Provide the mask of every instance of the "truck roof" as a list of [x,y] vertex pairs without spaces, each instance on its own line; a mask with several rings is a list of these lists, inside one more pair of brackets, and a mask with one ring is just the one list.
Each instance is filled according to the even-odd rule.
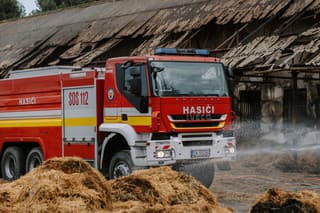
[[16,70],[10,71],[5,78],[6,79],[18,79],[34,77],[47,76],[57,75],[62,74],[66,74],[74,72],[82,72],[93,71],[99,69],[99,71],[104,68],[84,68],[73,66],[47,66],[49,67],[31,68],[33,69]]
[[143,61],[153,59],[153,60],[168,61],[184,61],[203,62],[220,62],[220,59],[215,57],[209,57],[201,56],[195,55],[197,56],[176,55],[149,55],[145,56],[135,56],[119,57],[107,59],[107,62],[115,63],[119,62],[120,63],[127,60],[132,60]]

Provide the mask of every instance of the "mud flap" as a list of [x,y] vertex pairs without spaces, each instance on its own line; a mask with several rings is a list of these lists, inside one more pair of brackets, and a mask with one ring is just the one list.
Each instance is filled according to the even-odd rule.
[[178,171],[184,172],[194,177],[206,187],[209,188],[212,183],[213,183],[215,171],[215,167],[213,162],[211,161],[194,161],[196,162],[188,163],[180,163],[173,166],[173,170],[174,169]]

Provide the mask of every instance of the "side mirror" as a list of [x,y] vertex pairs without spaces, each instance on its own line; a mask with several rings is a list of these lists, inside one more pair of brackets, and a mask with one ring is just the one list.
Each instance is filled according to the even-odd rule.
[[165,69],[162,67],[152,67],[152,72],[155,73],[161,72]]
[[226,74],[228,78],[233,78],[234,76],[234,70],[230,67],[226,67],[225,70]]
[[122,70],[123,69],[125,69],[131,66],[132,66],[133,62],[131,61],[127,61],[125,62],[121,65]]

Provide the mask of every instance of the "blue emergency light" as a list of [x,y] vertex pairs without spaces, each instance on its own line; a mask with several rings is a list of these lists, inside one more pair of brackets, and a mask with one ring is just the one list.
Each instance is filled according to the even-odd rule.
[[168,48],[159,48],[155,50],[155,55],[195,55],[204,56],[208,56],[210,55],[210,51],[205,49],[186,49]]

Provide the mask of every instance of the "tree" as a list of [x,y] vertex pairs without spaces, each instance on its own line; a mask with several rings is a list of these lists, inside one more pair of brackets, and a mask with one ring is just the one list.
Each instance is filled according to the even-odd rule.
[[37,0],[38,7],[39,7],[42,12],[56,9],[63,8],[67,7],[81,4],[91,2],[96,0]]
[[16,0],[0,0],[0,20],[8,19],[11,18],[20,17],[25,15],[25,8]]

